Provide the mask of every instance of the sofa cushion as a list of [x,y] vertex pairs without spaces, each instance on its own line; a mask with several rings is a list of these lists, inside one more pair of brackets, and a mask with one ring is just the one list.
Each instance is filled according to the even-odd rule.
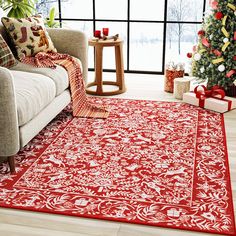
[[[57,97],[59,95],[65,90],[69,87],[68,73],[67,72],[64,68],[60,66],[56,66],[56,69],[46,68],[40,68],[34,67],[30,65],[24,64],[20,62],[18,62],[18,64],[14,67],[11,68],[12,70],[25,71],[33,73],[36,73],[44,75],[52,79],[54,82],[56,86],[56,93]],[[81,69],[82,71],[82,64],[80,60],[78,58],[77,60],[80,64]]]
[[44,24],[44,18],[39,15],[25,18],[17,19],[9,17],[2,17],[2,22],[10,36],[16,48],[18,59],[26,56],[33,56],[39,52],[47,52],[51,51],[55,52],[57,51],[53,44],[53,43],[48,33]]
[[18,117],[19,127],[25,124],[29,121],[44,108],[55,98],[56,94],[56,87],[54,82],[49,78],[43,75],[32,73],[17,71],[12,71],[14,79],[14,85],[16,93],[16,98]]

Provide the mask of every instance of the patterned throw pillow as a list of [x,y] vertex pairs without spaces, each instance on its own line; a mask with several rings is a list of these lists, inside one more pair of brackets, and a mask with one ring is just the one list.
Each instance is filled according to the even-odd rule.
[[7,44],[3,38],[1,34],[0,35],[0,66],[3,67],[9,68],[14,66],[18,63],[17,62],[15,58]]
[[25,18],[18,19],[6,17],[3,17],[1,20],[7,31],[11,37],[16,49],[18,57],[21,58],[27,56],[33,56],[39,52],[58,52],[54,46],[52,41],[45,28],[43,19],[40,15],[36,16]]

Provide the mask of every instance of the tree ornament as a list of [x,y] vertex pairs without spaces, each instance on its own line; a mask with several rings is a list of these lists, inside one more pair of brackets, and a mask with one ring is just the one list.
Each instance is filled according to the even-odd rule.
[[229,36],[229,34],[225,27],[222,27],[221,30],[224,35],[224,36],[228,38]]
[[216,1],[211,1],[210,6],[211,4],[212,9],[217,9],[218,7],[218,2]]
[[235,60],[236,62],[236,54],[233,58],[233,60]]
[[197,52],[194,56],[194,60],[197,61],[199,61],[201,59],[201,55],[198,53]]
[[224,52],[230,44],[230,42],[227,42],[223,45],[222,50]]
[[187,53],[187,57],[190,58],[192,58],[192,53]]
[[210,44],[207,38],[202,38],[202,44],[207,47],[210,47]]
[[212,33],[209,37],[209,38],[211,41],[213,37]]
[[236,9],[235,5],[234,5],[230,3],[228,3],[227,6],[234,11],[236,10]]
[[225,43],[226,43],[230,40],[228,38],[224,38],[223,41]]
[[216,49],[212,52],[217,56],[221,56],[223,54],[218,50]]
[[200,70],[201,73],[204,73],[205,69],[204,67],[201,67]]
[[228,16],[226,15],[225,15],[222,21],[222,25],[225,26],[226,25],[226,21]]
[[198,33],[199,36],[204,36],[205,35],[205,31],[203,30],[199,30]]
[[200,54],[201,54],[207,51],[206,49],[202,49],[198,51]]
[[214,64],[217,64],[224,61],[224,58],[222,57],[217,59],[212,60],[213,65]]
[[222,64],[218,66],[218,70],[221,72],[223,72],[225,70],[225,66]]
[[227,78],[229,78],[236,73],[236,71],[234,70],[230,70],[226,75]]
[[221,20],[224,16],[222,12],[217,12],[216,14],[215,12],[215,17],[217,20]]

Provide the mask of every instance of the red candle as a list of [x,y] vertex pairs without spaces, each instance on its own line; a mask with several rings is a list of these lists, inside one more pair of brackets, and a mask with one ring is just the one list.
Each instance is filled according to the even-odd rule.
[[109,28],[103,28],[103,34],[104,36],[108,36],[109,32]]
[[95,30],[94,35],[94,37],[101,38],[101,31],[99,30]]

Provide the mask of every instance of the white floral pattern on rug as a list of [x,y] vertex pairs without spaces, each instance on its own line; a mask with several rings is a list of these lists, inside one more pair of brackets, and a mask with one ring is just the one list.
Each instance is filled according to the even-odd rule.
[[[129,100],[117,99],[93,99],[98,103],[105,103],[111,110],[109,118],[104,120],[100,119],[71,118],[68,107],[20,152],[16,158],[18,162],[17,175],[1,174],[0,179],[0,206],[49,212],[96,218],[115,220],[175,228],[217,233],[234,234],[234,226],[233,209],[223,122],[223,115],[180,103]],[[2,173],[6,172],[8,167],[5,163],[2,167]]]

